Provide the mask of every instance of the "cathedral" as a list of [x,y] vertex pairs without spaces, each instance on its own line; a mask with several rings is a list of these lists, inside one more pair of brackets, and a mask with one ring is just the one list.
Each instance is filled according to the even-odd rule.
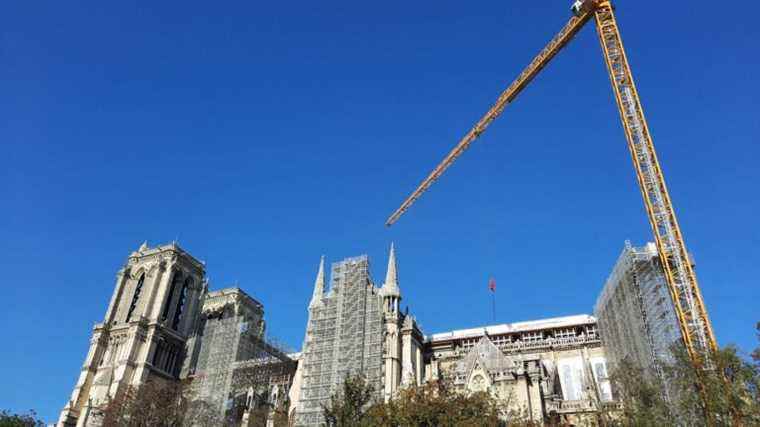
[[247,382],[238,381],[253,367],[265,367],[270,374],[264,383],[258,382],[254,386],[272,399],[287,395],[297,364],[286,354],[263,340],[265,329],[263,305],[237,287],[209,292],[204,263],[195,258],[174,243],[151,248],[145,243],[128,256],[125,266],[118,271],[114,291],[104,319],[94,327],[89,349],[71,397],[60,414],[58,426],[97,426],[102,424],[102,407],[110,400],[122,395],[131,387],[138,389],[147,382],[176,383],[184,379],[190,383],[190,391],[224,424],[243,424],[250,414],[252,395],[262,393]]
[[[384,281],[379,286],[372,281],[368,256],[362,255],[330,264],[328,289],[324,258],[320,262],[310,301],[303,303],[309,315],[300,353],[287,353],[265,341],[264,305],[237,287],[209,291],[204,264],[173,243],[152,248],[144,244],[129,256],[123,268],[118,271],[114,292],[102,323],[96,323],[85,361],[71,396],[60,415],[58,426],[101,426],[103,405],[130,388],[138,388],[147,382],[188,382],[194,396],[208,406],[225,425],[253,425],[252,414],[261,407],[273,408],[285,406],[290,426],[323,426],[322,407],[347,376],[362,374],[374,388],[376,402],[392,400],[399,390],[447,377],[462,394],[485,390],[506,403],[510,411],[540,424],[550,420],[577,424],[601,405],[614,405],[604,349],[594,316],[580,315],[440,332],[425,336],[411,313],[399,310],[402,294],[395,248],[391,245]],[[268,374],[263,382],[251,383],[244,380],[265,367]],[[271,409],[266,424],[273,425]]]
[[321,407],[337,389],[347,374],[362,374],[376,389],[376,399],[390,400],[400,388],[420,385],[446,377],[452,379],[457,390],[463,393],[487,391],[508,405],[508,411],[523,415],[525,419],[539,423],[550,420],[577,423],[594,414],[600,405],[613,404],[605,354],[595,318],[588,314],[496,325],[424,335],[412,314],[399,311],[402,294],[399,282],[395,248],[391,245],[385,279],[380,287],[376,287],[368,273],[369,263],[365,255],[332,264],[330,290],[325,290],[324,261],[320,264],[309,309],[309,319],[296,373],[290,393],[291,418],[295,426],[323,426]]

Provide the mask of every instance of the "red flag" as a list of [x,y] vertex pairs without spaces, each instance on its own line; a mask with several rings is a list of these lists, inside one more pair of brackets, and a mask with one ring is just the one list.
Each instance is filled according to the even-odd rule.
[[490,278],[489,280],[488,287],[491,292],[495,292],[496,288],[496,283],[494,278]]

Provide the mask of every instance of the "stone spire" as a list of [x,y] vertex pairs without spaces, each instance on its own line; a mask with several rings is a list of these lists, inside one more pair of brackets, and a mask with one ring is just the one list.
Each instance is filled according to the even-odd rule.
[[382,287],[383,293],[387,296],[391,296],[400,297],[400,290],[398,284],[398,278],[397,267],[394,244],[391,243],[390,251],[387,270],[386,277],[385,281]]
[[325,281],[324,268],[324,256],[322,256],[320,262],[318,273],[315,282],[313,295],[312,299],[310,303],[310,307],[318,305],[322,303],[322,299],[324,292]]

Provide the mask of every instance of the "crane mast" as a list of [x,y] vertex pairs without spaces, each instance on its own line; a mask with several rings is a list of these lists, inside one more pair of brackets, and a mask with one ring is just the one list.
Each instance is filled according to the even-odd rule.
[[574,15],[562,29],[532,61],[499,97],[495,103],[416,189],[388,219],[385,225],[390,226],[400,218],[409,208],[504,110],[563,47],[567,44],[593,16],[636,174],[656,243],[660,259],[679,324],[684,345],[694,365],[699,368],[710,364],[709,355],[717,349],[716,343],[690,258],[683,239],[657,157],[625,53],[619,30],[610,0],[578,0],[573,6]]
[[603,1],[597,5],[594,13],[597,30],[632,159],[648,216],[653,232],[668,286],[674,305],[685,347],[693,362],[698,366],[710,360],[706,357],[716,349],[716,343],[697,281],[665,182],[630,69],[612,7],[609,1]]

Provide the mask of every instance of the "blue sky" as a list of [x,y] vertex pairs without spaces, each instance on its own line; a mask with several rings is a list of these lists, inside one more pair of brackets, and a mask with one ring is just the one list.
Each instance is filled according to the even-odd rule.
[[[586,27],[457,164],[391,230],[382,226],[385,219],[569,17],[569,2],[229,2],[181,2],[11,2],[0,16],[0,142],[4,159],[0,172],[0,263],[3,273],[0,408],[33,409],[52,422],[72,390],[87,349],[92,325],[103,317],[118,267],[144,239],[152,245],[175,240],[206,264],[214,289],[236,283],[264,303],[269,333],[299,349],[303,337],[307,307],[320,254],[332,262],[366,252],[376,281],[383,281],[389,243],[396,241],[403,299],[428,333],[492,323],[487,277],[497,280],[497,323],[589,312],[626,238],[639,245],[651,237],[594,28]],[[756,346],[760,266],[758,139],[758,4],[740,0],[727,9],[706,1],[657,3],[618,2],[618,19],[653,135],[720,344],[735,343],[747,351]]]

